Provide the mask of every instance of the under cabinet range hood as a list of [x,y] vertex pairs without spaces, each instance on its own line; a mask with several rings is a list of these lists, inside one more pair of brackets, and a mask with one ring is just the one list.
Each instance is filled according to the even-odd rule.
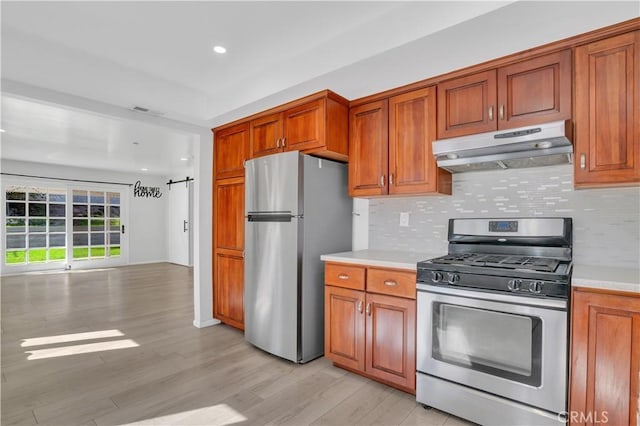
[[453,173],[481,170],[519,168],[553,165],[572,163],[573,146],[569,138],[570,121],[567,120],[503,131],[485,133],[454,138],[433,141],[433,153],[437,161],[437,166]]

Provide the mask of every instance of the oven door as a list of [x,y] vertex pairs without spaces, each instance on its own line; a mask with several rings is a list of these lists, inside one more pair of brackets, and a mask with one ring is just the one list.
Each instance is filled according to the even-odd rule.
[[567,303],[563,300],[551,300],[473,291],[418,284],[417,319],[417,371],[557,413],[566,411],[567,357]]

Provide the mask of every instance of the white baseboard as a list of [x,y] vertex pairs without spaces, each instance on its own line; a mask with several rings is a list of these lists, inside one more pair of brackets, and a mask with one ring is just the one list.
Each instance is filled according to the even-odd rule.
[[193,325],[198,328],[203,328],[219,324],[222,322],[214,318],[207,320],[203,321],[195,320],[193,321]]

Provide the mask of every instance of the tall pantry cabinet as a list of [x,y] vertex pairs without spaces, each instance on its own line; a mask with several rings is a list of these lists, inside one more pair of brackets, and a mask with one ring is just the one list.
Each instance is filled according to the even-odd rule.
[[229,325],[244,330],[244,182],[244,162],[246,161],[249,148],[249,121],[214,131],[214,167],[213,202],[213,313],[214,317]]

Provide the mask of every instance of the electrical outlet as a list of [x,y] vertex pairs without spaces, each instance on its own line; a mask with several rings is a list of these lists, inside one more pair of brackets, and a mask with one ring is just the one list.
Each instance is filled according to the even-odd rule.
[[408,227],[409,225],[409,218],[410,212],[401,212],[400,215],[400,220],[399,225],[402,227]]

